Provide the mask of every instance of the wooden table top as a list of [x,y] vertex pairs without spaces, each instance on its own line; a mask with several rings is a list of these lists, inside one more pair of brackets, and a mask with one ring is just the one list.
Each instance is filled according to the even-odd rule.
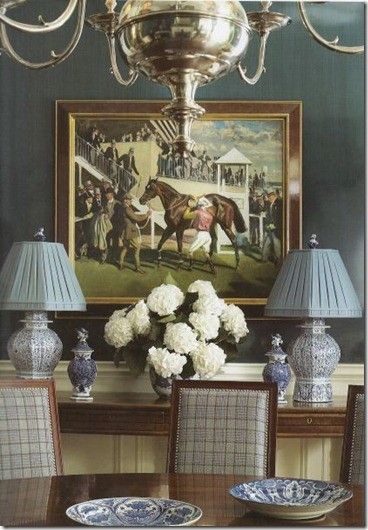
[[[61,431],[69,433],[168,436],[170,424],[170,401],[158,397],[152,393],[92,393],[94,400],[90,402],[77,402],[70,399],[71,393],[59,392],[57,396],[58,400]],[[299,437],[342,436],[344,431],[346,404],[346,396],[337,396],[332,403],[303,403],[293,402],[290,397],[287,403],[278,405],[278,424],[277,435],[283,437]]]
[[235,483],[243,482],[251,477],[225,475],[200,475],[134,474],[111,474],[109,475],[70,475],[64,476],[0,481],[0,526],[79,526],[65,516],[65,512],[68,507],[82,501],[107,497],[132,496],[170,498],[189,502],[202,508],[203,516],[195,526],[304,526],[339,526],[348,527],[352,526],[365,527],[364,487],[351,487],[354,496],[322,519],[307,522],[285,521],[268,518],[246,511],[245,506],[231,497],[227,490]]
[[[70,399],[72,392],[57,392],[57,396],[58,402],[64,406],[68,404],[72,407],[79,406],[92,407],[104,406],[134,408],[140,408],[144,407],[151,408],[155,410],[170,410],[170,400],[164,398],[160,398],[154,393],[136,393],[134,392],[126,393],[92,392],[91,394],[94,398],[92,402],[87,402],[81,403]],[[277,405],[279,411],[293,410],[316,411],[325,410],[339,412],[344,412],[346,407],[347,396],[338,396],[334,397],[333,401],[329,403],[312,403],[296,402],[289,396],[286,403]]]

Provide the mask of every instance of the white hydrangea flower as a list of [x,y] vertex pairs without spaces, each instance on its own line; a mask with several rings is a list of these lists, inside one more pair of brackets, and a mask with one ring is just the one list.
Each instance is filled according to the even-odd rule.
[[149,310],[144,300],[140,300],[129,313],[128,313],[126,317],[132,326],[133,332],[137,335],[148,335],[151,330],[151,325],[149,315]]
[[176,375],[178,375],[182,372],[183,368],[187,361],[186,357],[177,353],[171,353],[165,348],[161,348],[151,347],[149,350],[147,360],[150,365],[152,365],[158,375],[162,377],[170,377]]
[[220,319],[223,324],[224,329],[233,336],[236,342],[239,342],[240,338],[246,336],[249,332],[243,311],[237,306],[232,303],[225,308],[220,317]]
[[176,285],[163,284],[158,287],[154,288],[150,294],[147,299],[147,305],[150,310],[156,313],[160,316],[166,316],[172,314],[184,301],[184,294]]
[[164,344],[171,350],[177,353],[182,354],[188,354],[196,348],[198,344],[195,332],[185,323],[178,323],[176,324],[170,323],[166,325],[164,337]]
[[119,310],[115,310],[110,317],[109,320],[113,320],[118,318],[122,318],[125,317],[128,310],[128,308],[126,308]]
[[193,310],[198,313],[203,314],[208,314],[216,316],[220,316],[224,309],[225,309],[226,305],[223,299],[218,298],[217,295],[204,295],[199,297],[193,305]]
[[200,280],[196,280],[190,284],[187,290],[188,292],[193,293],[198,293],[199,298],[200,297],[206,295],[216,295],[216,292],[211,282],[209,281]]
[[112,320],[110,320],[106,323],[104,331],[104,338],[107,343],[112,346],[116,348],[120,348],[126,346],[134,337],[133,331],[132,327],[130,323],[127,318],[115,318]]
[[192,312],[189,316],[189,321],[198,333],[201,340],[209,340],[213,339],[217,337],[220,325],[220,321],[218,317],[214,315],[207,313],[198,313]]
[[226,355],[220,347],[213,343],[200,342],[197,348],[190,354],[192,359],[195,372],[202,378],[206,379],[214,376],[226,362]]

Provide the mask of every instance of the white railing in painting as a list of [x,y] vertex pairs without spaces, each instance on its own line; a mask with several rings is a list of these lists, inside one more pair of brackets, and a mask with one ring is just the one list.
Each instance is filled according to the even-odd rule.
[[75,153],[76,157],[80,157],[86,161],[90,165],[92,170],[96,170],[101,174],[101,178],[95,171],[91,171],[92,175],[101,180],[105,179],[112,183],[116,189],[120,189],[124,192],[130,191],[136,183],[135,177],[128,171],[115,161],[106,157],[104,153],[76,134]]

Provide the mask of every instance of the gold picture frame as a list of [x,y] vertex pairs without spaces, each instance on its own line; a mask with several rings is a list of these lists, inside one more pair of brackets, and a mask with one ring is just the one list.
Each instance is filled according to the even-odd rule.
[[[198,278],[211,280],[227,301],[254,308],[254,314],[259,314],[267,299],[267,294],[277,273],[279,263],[290,248],[299,248],[301,239],[301,221],[302,103],[297,101],[216,101],[202,102],[207,111],[204,118],[193,127],[193,137],[203,146],[208,146],[208,169],[202,160],[194,171],[194,162],[189,169],[167,165],[168,157],[157,155],[157,144],[163,154],[160,138],[167,140],[171,129],[160,113],[163,101],[56,101],[56,173],[55,230],[56,240],[64,244],[74,265],[89,307],[108,313],[113,306],[131,303],[145,296],[168,275],[181,287],[185,288],[190,281]],[[167,240],[163,249],[164,257],[159,268],[155,252],[165,221],[159,222],[158,199],[153,198],[155,220],[141,230],[141,251],[146,275],[134,275],[133,251],[128,252],[128,262],[124,271],[119,271],[114,261],[97,267],[97,257],[93,255],[79,257],[76,242],[76,225],[89,219],[76,216],[76,197],[78,185],[84,186],[87,180],[93,181],[94,189],[107,185],[106,178],[117,187],[116,172],[125,171],[107,160],[104,154],[112,137],[122,132],[121,138],[117,138],[117,154],[122,155],[132,147],[137,155],[137,175],[131,170],[130,191],[141,200],[150,177],[155,177],[155,171],[160,172],[160,164],[165,163],[163,173],[158,182],[169,184],[182,196],[184,191],[197,199],[207,193],[217,192],[241,205],[247,223],[253,223],[242,236],[243,249],[238,270],[233,265],[233,247],[221,238],[219,260],[213,259],[218,273],[214,276],[199,255],[197,267],[192,271],[176,259],[173,239]],[[281,258],[274,256],[276,265],[267,261],[263,268],[261,243],[257,236],[256,224],[261,222],[262,215],[249,214],[249,192],[256,198],[261,188],[266,201],[265,190],[270,182],[282,200],[282,219]],[[96,153],[90,149],[84,132],[98,124],[103,141]],[[183,245],[183,255],[187,256],[192,232],[189,230]],[[252,270],[261,288],[251,282],[244,271]],[[237,151],[226,167],[226,156],[233,147]],[[146,126],[150,131],[146,140],[139,136]],[[262,269],[267,270],[267,280],[262,280]],[[255,185],[258,170],[260,184],[260,189]],[[252,163],[255,167],[254,175],[249,173]],[[103,166],[97,166],[97,156]],[[263,244],[266,236],[263,228]],[[194,157],[200,160],[198,152]],[[266,160],[262,167],[260,160]],[[169,172],[175,167],[176,173]]]

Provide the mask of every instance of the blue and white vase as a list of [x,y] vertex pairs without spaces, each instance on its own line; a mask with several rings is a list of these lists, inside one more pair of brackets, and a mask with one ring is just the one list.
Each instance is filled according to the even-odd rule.
[[156,394],[160,397],[165,398],[169,398],[171,395],[173,377],[163,377],[158,374],[155,370],[153,366],[150,366],[149,370],[149,374],[152,387]]
[[92,386],[96,379],[97,373],[97,368],[96,361],[90,357],[94,350],[87,344],[88,332],[82,328],[77,331],[78,344],[72,350],[74,357],[70,362],[67,369],[69,378],[73,386],[72,400],[81,401],[91,401],[94,399],[90,394]]
[[200,379],[199,375],[196,372],[192,377],[184,378],[179,375],[167,377],[163,377],[156,372],[153,366],[149,366],[149,375],[152,387],[155,392],[160,398],[164,398],[169,399],[171,396],[173,380],[176,379],[182,380],[183,379],[187,379],[196,380]]
[[271,350],[266,355],[268,358],[268,364],[264,367],[263,374],[263,381],[269,383],[276,383],[278,388],[278,403],[286,403],[287,401],[285,397],[286,390],[291,378],[291,370],[289,364],[286,363],[287,354],[282,350],[281,345],[283,341],[280,335],[277,334],[272,336],[271,342],[272,346]]

